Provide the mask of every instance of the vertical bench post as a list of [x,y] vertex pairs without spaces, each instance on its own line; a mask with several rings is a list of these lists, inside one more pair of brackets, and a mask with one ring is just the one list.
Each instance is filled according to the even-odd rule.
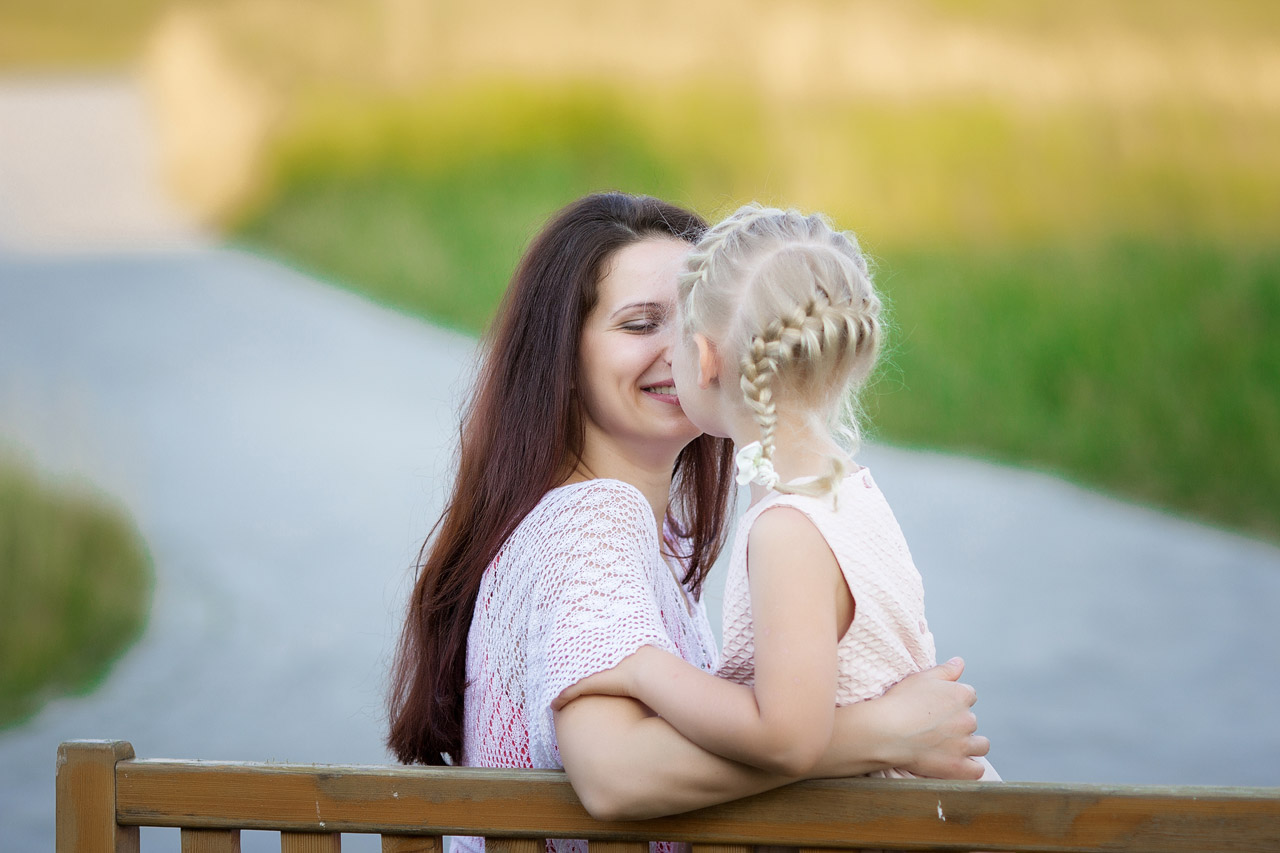
[[443,849],[442,841],[440,836],[415,836],[383,833],[381,837],[381,853],[442,853]]
[[339,833],[328,832],[281,831],[281,853],[341,853],[341,837]]
[[122,827],[117,824],[115,764],[119,761],[135,758],[134,748],[126,741],[88,740],[63,742],[58,748],[56,771],[56,853],[139,853],[139,831],[137,827]]
[[181,853],[240,853],[240,829],[189,829],[183,828],[180,833]]

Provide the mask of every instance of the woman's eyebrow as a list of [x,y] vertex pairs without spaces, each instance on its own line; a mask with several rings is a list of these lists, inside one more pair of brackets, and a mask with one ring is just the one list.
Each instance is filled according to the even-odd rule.
[[610,319],[614,319],[622,314],[639,309],[645,313],[650,313],[655,315],[664,316],[669,312],[670,307],[664,303],[647,301],[640,301],[627,304],[617,309],[610,315]]

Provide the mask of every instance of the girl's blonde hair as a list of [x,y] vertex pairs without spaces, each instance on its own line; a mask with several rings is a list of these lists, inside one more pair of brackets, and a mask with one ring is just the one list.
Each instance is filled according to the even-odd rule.
[[[851,453],[859,441],[856,392],[872,372],[881,343],[881,301],[873,286],[868,265],[853,234],[836,230],[824,216],[750,204],[707,231],[687,257],[679,282],[678,297],[685,333],[702,332],[716,343],[727,371],[736,365],[745,402],[760,427],[762,458],[772,461],[778,405],[804,407],[811,413],[819,414],[848,441]],[[775,485],[779,491],[817,495],[830,494],[846,473],[842,460],[833,457],[831,472],[815,481]]]

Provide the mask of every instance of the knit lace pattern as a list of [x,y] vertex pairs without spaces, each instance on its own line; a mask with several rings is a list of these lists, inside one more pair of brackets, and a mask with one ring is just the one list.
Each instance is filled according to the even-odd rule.
[[[719,658],[703,605],[681,588],[682,567],[663,556],[652,508],[635,487],[617,480],[597,479],[551,489],[522,521],[487,568],[480,587],[468,638],[462,763],[469,766],[515,768],[562,768],[550,703],[564,689],[590,675],[611,668],[645,644],[664,649],[705,670],[714,672]],[[584,841],[549,840],[547,853],[587,853]],[[483,851],[482,838],[455,838],[453,850],[468,853]]]

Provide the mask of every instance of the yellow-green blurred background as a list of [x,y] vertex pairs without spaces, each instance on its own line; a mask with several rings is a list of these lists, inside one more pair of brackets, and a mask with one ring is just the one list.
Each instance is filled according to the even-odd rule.
[[0,62],[6,70],[127,69],[140,77],[155,110],[168,184],[190,209],[228,236],[403,309],[464,330],[482,329],[524,244],[550,212],[581,193],[610,187],[658,195],[716,217],[751,199],[824,211],[861,236],[892,309],[891,351],[867,400],[875,436],[894,443],[963,452],[1051,471],[1108,491],[1275,540],[1280,530],[1280,4],[1258,0],[1134,2],[864,2],[743,0],[519,3],[506,0],[233,0],[175,3],[158,0],[4,0],[0,5]]

